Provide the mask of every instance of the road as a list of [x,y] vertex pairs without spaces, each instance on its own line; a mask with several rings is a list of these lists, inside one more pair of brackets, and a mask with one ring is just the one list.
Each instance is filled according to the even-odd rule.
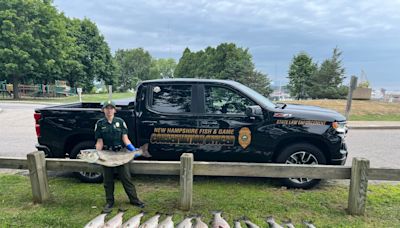
[[[37,142],[34,124],[33,114],[35,108],[45,107],[44,105],[30,104],[22,104],[0,103],[0,109],[4,110],[0,113],[0,156],[25,157],[27,153],[31,152],[35,150],[34,146]],[[346,165],[351,165],[351,157],[364,157],[370,160],[371,167],[387,167],[400,168],[400,130],[356,130],[352,129],[349,133],[346,139],[348,147],[350,153]]]
[[0,156],[25,157],[27,153],[29,153],[36,150],[35,145],[37,142],[35,129],[35,125],[33,115],[35,107],[36,108],[44,107],[44,105],[30,104],[22,104],[0,103],[0,108],[2,111],[0,114]]

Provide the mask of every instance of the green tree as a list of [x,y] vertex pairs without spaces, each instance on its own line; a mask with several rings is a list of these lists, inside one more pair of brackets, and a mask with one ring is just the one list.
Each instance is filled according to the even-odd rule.
[[188,48],[186,48],[183,53],[183,54],[178,63],[175,69],[174,73],[175,77],[182,78],[191,78],[196,77],[196,74],[195,76],[194,71],[196,68],[196,62],[193,61],[195,56],[195,53],[192,53],[190,49]]
[[82,62],[83,56],[84,51],[82,45],[79,45],[77,41],[80,36],[80,19],[71,19],[64,17],[66,23],[67,33],[71,45],[68,45],[65,49],[65,53],[63,61],[61,74],[62,74],[61,78],[68,81],[71,87],[75,87],[77,85],[83,85],[83,81],[87,76],[85,69],[85,67]]
[[302,52],[297,55],[293,57],[289,70],[288,76],[289,80],[288,87],[291,95],[297,99],[303,99],[309,97],[309,92],[312,85],[312,77],[315,73],[317,69],[317,64],[313,63],[312,59],[306,52]]
[[150,70],[152,62],[152,58],[150,54],[142,48],[136,48],[138,49],[117,50],[114,58],[117,66],[117,71],[118,81],[121,86],[120,90],[126,90],[135,87],[136,83],[141,80],[155,79],[151,77],[155,75],[150,75]]
[[251,88],[252,88],[260,93],[265,96],[268,97],[273,91],[270,85],[271,84],[271,80],[269,79],[267,75],[259,71],[253,71],[253,72],[246,82],[245,84]]
[[[110,49],[104,38],[104,36],[100,34],[96,24],[85,18],[84,20],[74,19],[74,26],[71,28],[76,30],[73,32],[76,39],[76,42],[79,47],[80,54],[79,55],[80,61],[83,66],[84,72],[83,76],[78,81],[78,85],[83,87],[86,92],[88,92],[92,90],[94,80],[102,80],[107,85],[114,85],[116,82],[116,67],[112,57]],[[69,82],[73,84],[73,81]]]
[[61,73],[63,61],[62,60],[65,53],[65,47],[71,44],[66,33],[65,22],[50,1],[32,0],[28,1],[22,0],[0,1],[0,71],[4,78],[13,83],[14,89],[14,99],[19,99],[18,88],[19,83],[25,81],[34,81],[49,80]]
[[196,52],[191,52],[190,49],[186,48],[181,57],[174,73],[176,77],[202,78],[223,79],[235,80],[252,88],[265,95],[269,95],[271,93],[270,84],[268,77],[260,72],[256,71],[253,63],[251,54],[248,51],[248,49],[238,48],[234,43],[223,43],[214,48],[208,47],[204,50]]
[[252,61],[252,56],[248,53],[248,49],[237,48],[235,44],[230,43],[230,44],[224,43],[216,47],[215,54],[211,56],[209,64],[211,64],[210,67],[211,72],[216,78],[221,79],[229,79],[237,81],[246,84],[247,78],[253,73],[254,69],[254,65]]
[[135,71],[134,54],[133,50],[126,50],[120,49],[116,51],[114,58],[116,63],[117,68],[118,83],[121,91],[125,91],[133,87],[133,83],[138,81],[137,75],[136,77],[134,73]]
[[324,98],[333,99],[342,98],[346,97],[347,91],[347,87],[342,84],[345,77],[344,75],[345,71],[344,67],[342,67],[341,60],[340,58],[342,53],[338,48],[334,48],[333,53],[331,58],[325,60],[321,65],[317,71],[312,77],[312,84],[309,95],[313,98]]
[[175,60],[171,58],[167,58],[169,59],[153,59],[151,65],[150,72],[151,78],[174,78],[174,73],[176,66],[177,65]]

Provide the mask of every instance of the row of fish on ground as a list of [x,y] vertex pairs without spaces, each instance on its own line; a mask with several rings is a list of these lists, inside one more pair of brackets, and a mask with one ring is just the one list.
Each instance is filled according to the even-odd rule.
[[[173,220],[172,221],[173,215],[168,215],[162,220],[160,220],[161,214],[158,213],[141,224],[141,220],[145,213],[146,212],[141,212],[123,223],[123,218],[124,212],[120,211],[112,218],[105,223],[105,218],[108,214],[101,214],[93,219],[85,225],[85,228],[98,228],[102,227],[113,228],[172,228],[209,228],[207,227],[216,228],[229,228],[231,227],[227,221],[222,217],[221,212],[213,212],[213,219],[211,223],[210,221],[210,226],[201,220],[201,216],[196,216],[184,218],[180,223],[175,226]],[[270,228],[282,228],[287,227],[292,228],[296,226],[290,221],[285,222],[281,225],[276,222],[272,216],[266,217],[266,222]],[[242,222],[249,228],[258,228],[261,227],[252,222],[246,217],[243,217],[234,221],[233,228],[241,228]],[[312,228],[316,227],[310,222],[304,221],[303,227]]]

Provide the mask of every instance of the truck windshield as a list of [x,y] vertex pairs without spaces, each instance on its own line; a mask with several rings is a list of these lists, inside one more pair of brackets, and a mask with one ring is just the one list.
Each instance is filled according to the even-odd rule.
[[253,99],[259,104],[264,105],[270,109],[274,109],[278,106],[272,102],[267,98],[262,95],[256,91],[244,85],[239,83],[235,83],[235,84],[239,90],[246,94]]

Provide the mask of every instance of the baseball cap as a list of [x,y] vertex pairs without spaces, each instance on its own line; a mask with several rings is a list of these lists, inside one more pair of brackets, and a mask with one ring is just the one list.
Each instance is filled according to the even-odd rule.
[[102,105],[102,107],[103,109],[107,107],[108,106],[113,106],[111,107],[116,108],[116,104],[112,101],[110,100],[106,100],[108,101],[104,101]]

